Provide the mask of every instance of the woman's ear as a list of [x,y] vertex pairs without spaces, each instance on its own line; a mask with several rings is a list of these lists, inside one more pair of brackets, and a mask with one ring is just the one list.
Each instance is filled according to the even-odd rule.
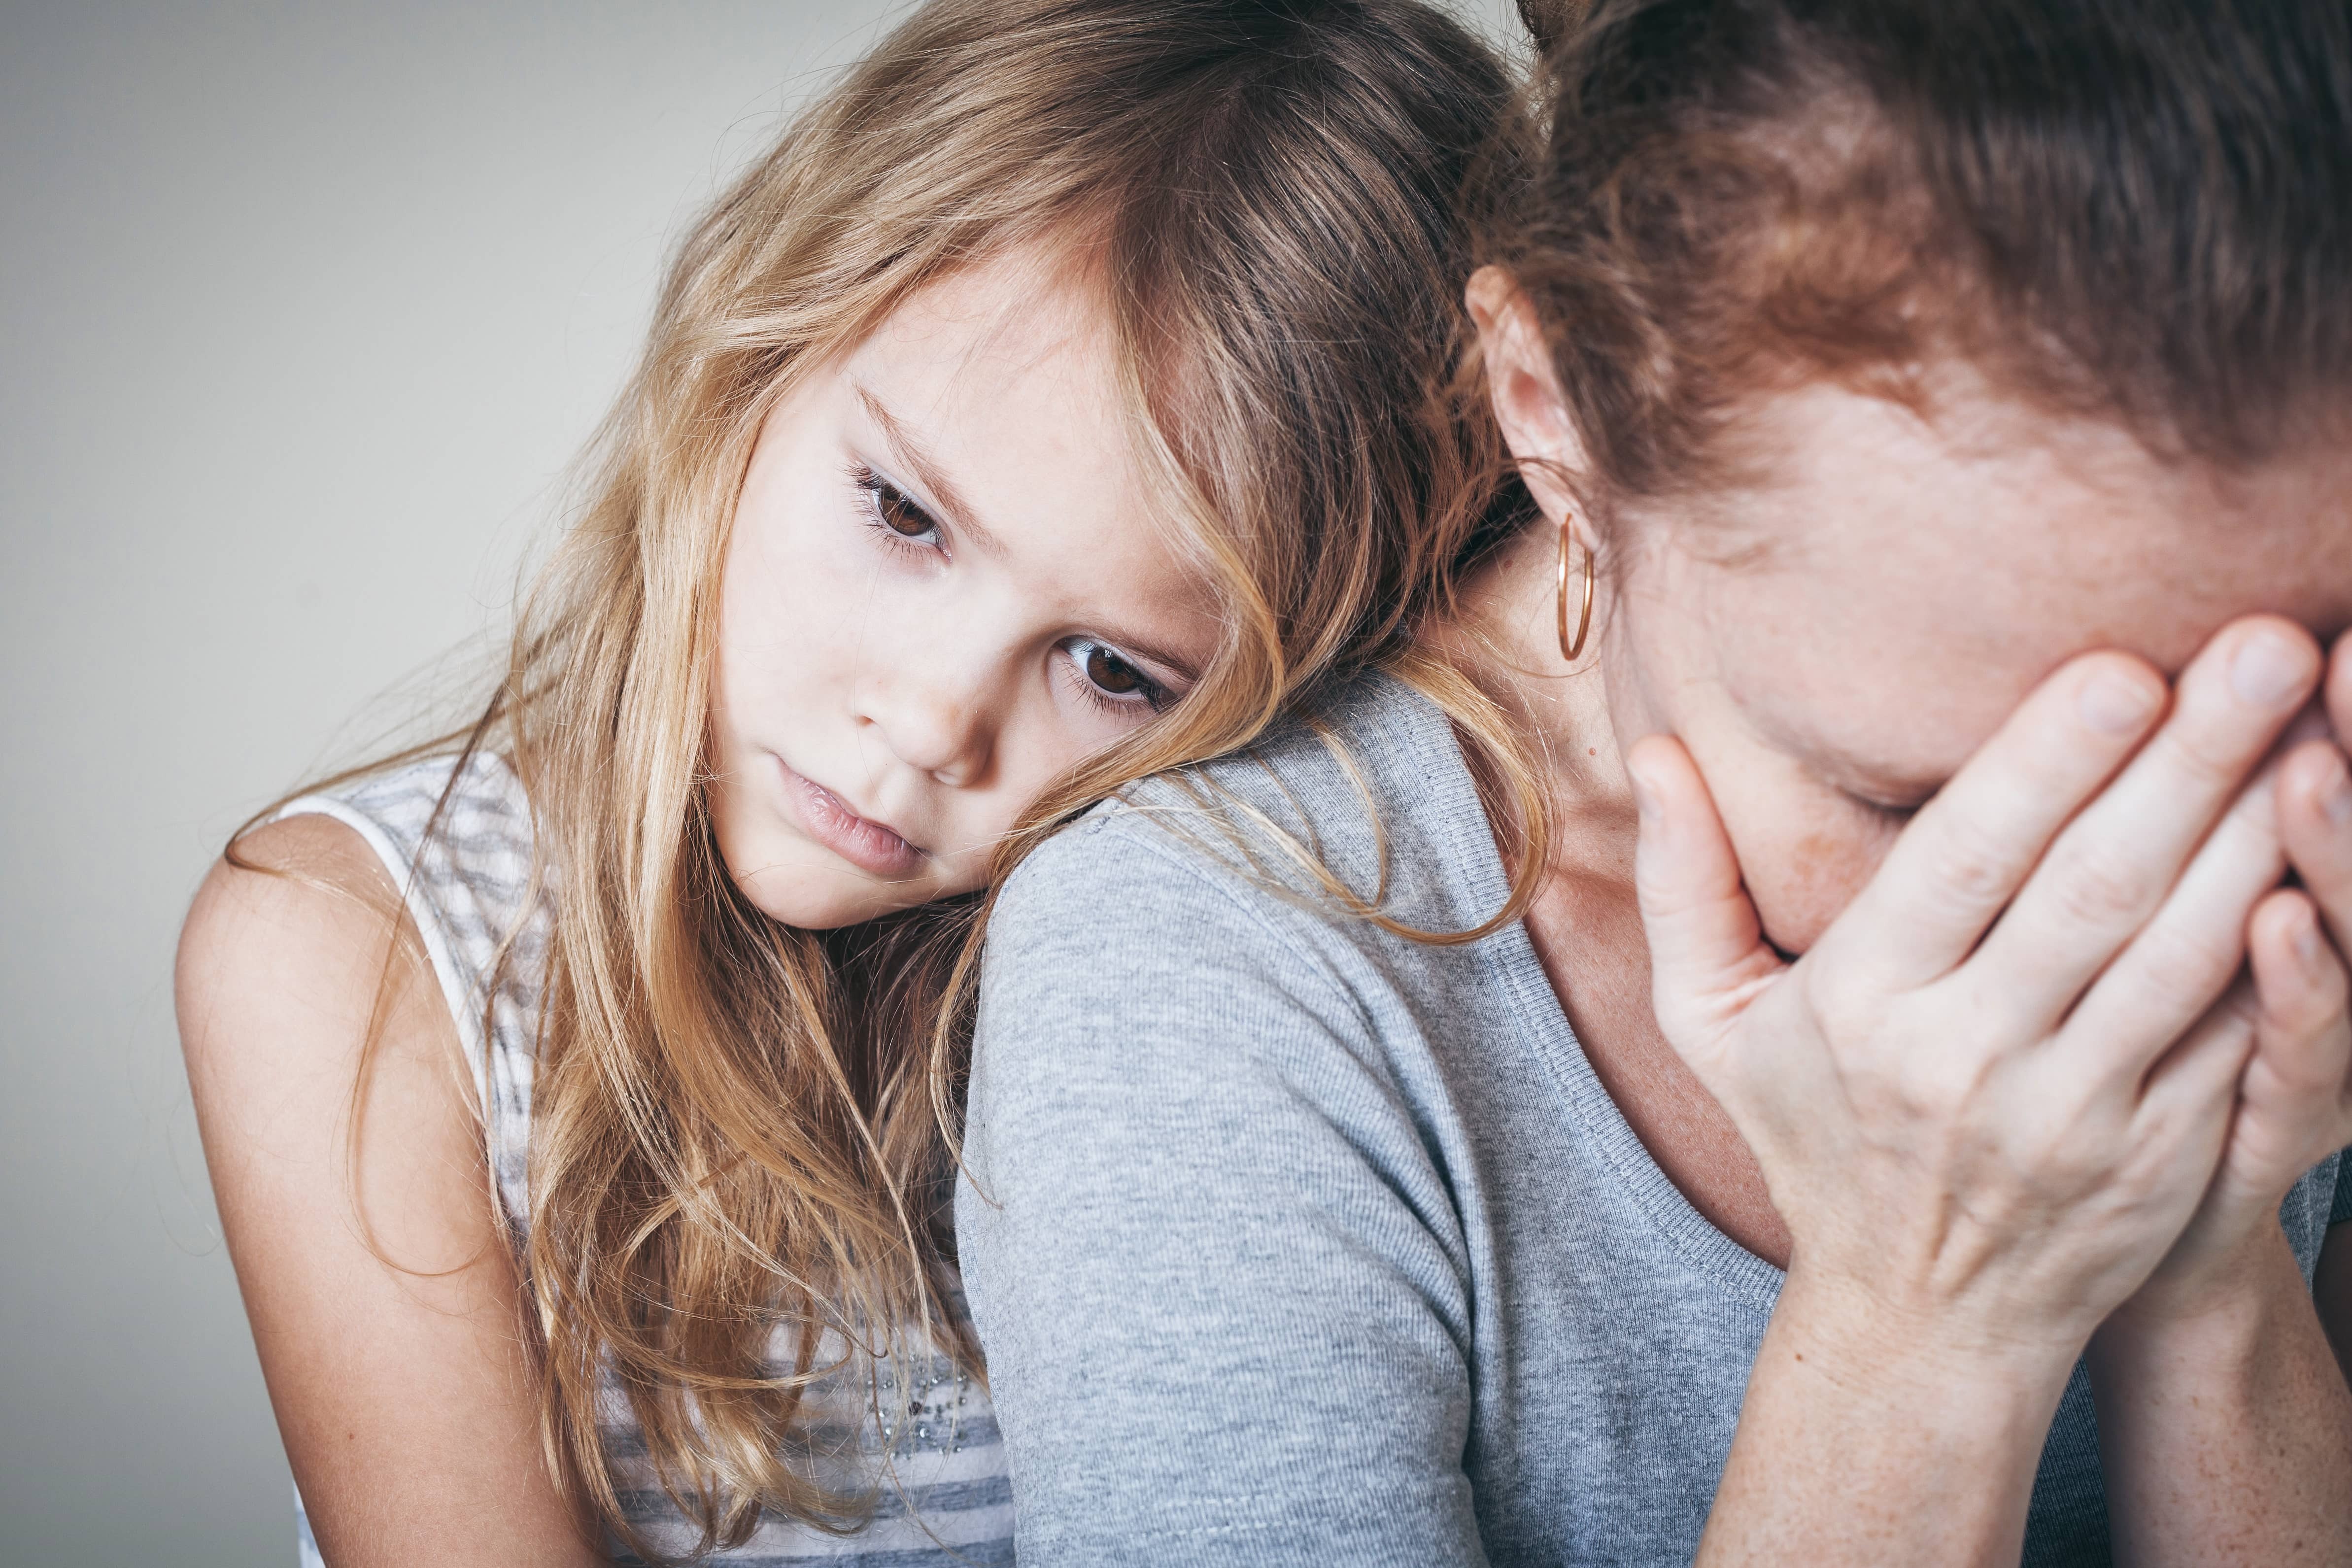
[[1476,329],[1494,411],[1507,447],[1520,464],[1521,478],[1547,519],[1557,525],[1577,508],[1568,477],[1586,471],[1585,454],[1532,304],[1510,273],[1498,267],[1487,265],[1471,276],[1465,300]]

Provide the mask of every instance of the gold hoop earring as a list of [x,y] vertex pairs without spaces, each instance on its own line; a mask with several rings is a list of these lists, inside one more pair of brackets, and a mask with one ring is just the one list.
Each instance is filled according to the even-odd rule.
[[1571,531],[1566,520],[1560,524],[1557,570],[1558,583],[1558,636],[1563,658],[1573,662],[1583,651],[1591,626],[1595,594],[1595,566],[1593,552],[1588,545],[1583,551],[1583,563],[1581,607],[1573,638],[1570,637],[1568,612],[1569,584],[1569,556]]

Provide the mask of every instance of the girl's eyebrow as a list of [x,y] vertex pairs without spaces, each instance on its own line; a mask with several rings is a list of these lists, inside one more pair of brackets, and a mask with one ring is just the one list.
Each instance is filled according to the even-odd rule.
[[894,417],[878,397],[863,385],[854,387],[860,404],[880,429],[894,453],[959,532],[989,555],[1003,559],[1006,552],[1001,539],[979,521],[977,514],[945,474],[944,470],[907,427]]

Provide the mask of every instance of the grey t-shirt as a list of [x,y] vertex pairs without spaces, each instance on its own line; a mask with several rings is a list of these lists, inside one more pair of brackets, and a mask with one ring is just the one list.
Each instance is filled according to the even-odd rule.
[[[1465,930],[1500,906],[1506,876],[1451,729],[1434,706],[1390,679],[1368,679],[1330,718],[1354,772],[1313,734],[1295,731],[1207,773],[1154,781],[1082,819],[1032,857],[1006,889],[991,930],[970,1099],[969,1170],[957,1208],[963,1265],[1012,1464],[1018,1552],[1024,1564],[1687,1563],[1697,1544],[1781,1275],[1703,1219],[1665,1177],[1594,1078],[1519,925],[1462,946],[1421,944],[1336,909],[1272,837],[1253,830],[1246,857],[1214,825],[1258,814],[1315,841],[1325,864],[1364,894],[1379,887],[1386,831],[1385,914],[1429,931]],[[2027,1563],[2105,1563],[2107,1540],[2091,1402],[2079,1369],[2052,1430],[2033,1500]],[[2307,1279],[2329,1220],[2352,1217],[2334,1156],[2295,1188],[2283,1217]]]

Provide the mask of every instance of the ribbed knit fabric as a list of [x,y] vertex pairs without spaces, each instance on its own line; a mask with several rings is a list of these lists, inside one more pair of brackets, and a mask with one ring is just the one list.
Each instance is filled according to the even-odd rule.
[[[1251,816],[1286,828],[1389,916],[1430,931],[1473,928],[1503,904],[1507,878],[1470,775],[1443,713],[1397,683],[1374,679],[1337,707],[1328,727],[1353,770],[1314,733],[1292,732],[1245,759],[1149,784],[1076,823],[1032,856],[1009,883],[990,929],[958,1229],[967,1283],[1012,1460],[1020,1554],[1028,1568],[1088,1565],[1687,1564],[1698,1543],[1782,1275],[1708,1223],[1668,1180],[1594,1075],[1519,924],[1463,946],[1419,943],[1335,909]],[[2032,1502],[2027,1564],[2102,1564],[2109,1549],[2092,1405],[2079,1368],[2050,1432]],[[2295,1187],[2284,1220],[2308,1278],[2331,1208],[2345,1216],[2336,1155]]]

